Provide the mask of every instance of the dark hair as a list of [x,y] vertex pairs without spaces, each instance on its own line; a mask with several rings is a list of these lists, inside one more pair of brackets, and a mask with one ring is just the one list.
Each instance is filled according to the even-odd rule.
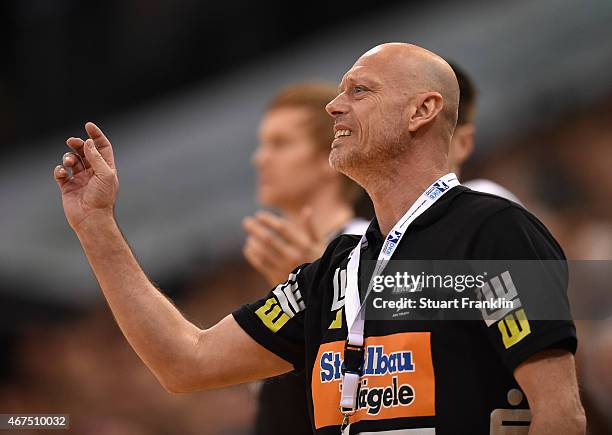
[[457,125],[460,125],[473,122],[474,120],[476,109],[476,89],[471,79],[464,70],[454,63],[450,62],[449,63],[455,74],[459,85],[460,93]]

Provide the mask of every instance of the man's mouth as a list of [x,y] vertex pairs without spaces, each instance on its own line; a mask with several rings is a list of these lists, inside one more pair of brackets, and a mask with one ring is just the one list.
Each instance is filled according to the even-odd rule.
[[350,136],[351,134],[351,130],[345,129],[343,130],[336,130],[334,138],[336,139],[340,137],[346,136]]

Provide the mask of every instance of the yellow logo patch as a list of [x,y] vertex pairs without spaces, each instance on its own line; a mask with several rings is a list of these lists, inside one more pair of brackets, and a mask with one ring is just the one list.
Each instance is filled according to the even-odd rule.
[[498,327],[502,336],[503,343],[506,349],[508,349],[523,339],[531,333],[530,325],[525,313],[524,309],[521,308],[513,313],[507,315],[498,323]]
[[262,321],[268,329],[275,333],[291,318],[286,313],[282,311],[281,307],[275,298],[273,297],[267,299],[264,305],[255,311],[255,313]]
[[342,327],[343,309],[344,308],[340,308],[337,312],[335,320],[332,321],[328,329],[339,329]]

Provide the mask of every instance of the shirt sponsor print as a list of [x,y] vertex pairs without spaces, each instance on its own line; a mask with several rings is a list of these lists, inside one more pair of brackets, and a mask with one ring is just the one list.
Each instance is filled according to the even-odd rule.
[[[490,417],[490,435],[528,435],[531,420],[531,411],[528,409],[521,409],[517,408],[505,409],[501,408],[492,410]],[[507,399],[509,404],[514,407],[519,406],[523,401],[524,395],[520,389],[511,389],[507,394]]]
[[530,325],[520,299],[515,285],[509,271],[506,271],[501,274],[492,278],[477,291],[477,296],[479,301],[504,299],[512,302],[511,307],[491,310],[486,308],[481,308],[483,318],[488,328],[497,323],[505,349],[508,349],[527,337],[531,332]]
[[290,274],[286,282],[278,285],[272,292],[272,297],[269,297],[266,301],[255,313],[262,321],[266,327],[275,333],[279,330],[292,318],[301,311],[305,310],[306,306],[303,299],[298,286],[297,277],[301,271],[301,268],[296,272]]
[[[350,419],[351,424],[362,420],[376,420],[406,417],[435,416],[435,379],[431,355],[430,332],[408,332],[382,336],[365,338],[365,359],[363,373],[357,392],[358,410]],[[315,428],[319,428],[332,425],[341,425],[342,416],[338,409],[340,399],[341,377],[341,368],[343,359],[344,341],[321,344],[313,369],[312,380],[312,393],[314,408]]]

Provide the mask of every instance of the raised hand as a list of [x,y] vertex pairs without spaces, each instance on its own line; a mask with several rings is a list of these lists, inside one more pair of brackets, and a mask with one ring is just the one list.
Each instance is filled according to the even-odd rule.
[[117,193],[119,186],[111,143],[97,126],[93,122],[89,122],[84,125],[89,138],[85,140],[73,137],[69,138],[66,142],[72,151],[65,153],[62,159],[62,163],[54,168],[54,177],[60,188],[64,211],[69,224],[75,231],[85,222],[92,217],[112,217]]
[[250,264],[264,276],[270,285],[275,285],[284,281],[293,269],[301,264],[312,261],[321,256],[325,249],[325,240],[317,236],[312,225],[312,211],[306,208],[302,213],[301,219],[297,222],[293,222],[264,211],[257,212],[253,217],[246,217],[243,221],[243,227],[248,235],[243,251],[245,257]]

